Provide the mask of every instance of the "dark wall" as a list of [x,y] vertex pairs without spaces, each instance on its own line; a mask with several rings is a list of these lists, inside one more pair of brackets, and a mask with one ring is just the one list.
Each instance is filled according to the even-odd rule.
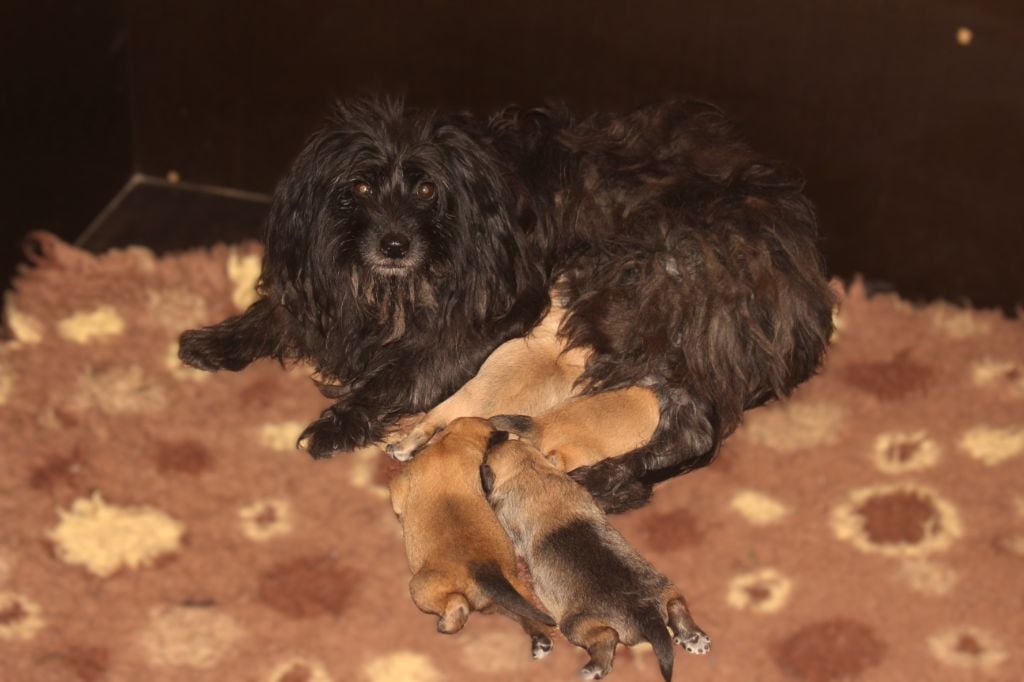
[[0,4],[0,172],[0,283],[5,283],[20,257],[19,241],[28,230],[46,228],[70,240],[82,232],[130,176],[132,169],[131,128],[127,82],[127,33],[121,4],[116,0],[92,0],[82,3],[53,0],[6,0]]
[[[404,92],[412,103],[482,110],[512,102],[532,104],[554,96],[579,107],[623,109],[671,95],[694,95],[716,101],[739,120],[757,147],[800,165],[821,211],[825,246],[833,272],[847,276],[860,271],[913,297],[971,298],[975,303],[1011,305],[1024,297],[1024,86],[1024,6],[1016,0],[929,0],[825,2],[818,0],[712,0],[625,2],[620,0],[367,2],[202,0],[123,0],[123,17],[116,2],[99,0],[72,11],[72,3],[42,2],[26,31],[16,9],[0,23],[4,52],[5,103],[16,97],[28,102],[14,117],[30,127],[28,151],[5,163],[4,189],[25,198],[12,218],[18,224],[72,230],[109,198],[102,190],[132,162],[137,171],[160,176],[173,169],[185,180],[267,192],[334,97],[370,91]],[[124,97],[122,28],[128,25],[130,119]],[[973,43],[963,47],[954,39],[961,25],[973,30]]]
[[[700,0],[535,2],[459,0],[423,2],[154,2],[127,0],[132,43],[138,161],[144,171],[160,175],[173,167],[187,179],[267,191],[322,114],[331,96],[370,91],[405,92],[412,103],[481,109],[511,102],[535,104],[550,96],[566,99],[582,108],[626,108],[675,94],[697,95],[720,104],[739,120],[758,147],[799,164],[808,178],[808,191],[820,206],[829,263],[842,276],[861,271],[914,297],[969,297],[979,304],[1011,303],[1024,297],[1024,191],[1024,18],[1017,2],[931,0],[824,2],[817,0]],[[973,30],[973,43],[962,47],[955,38],[961,25]]]

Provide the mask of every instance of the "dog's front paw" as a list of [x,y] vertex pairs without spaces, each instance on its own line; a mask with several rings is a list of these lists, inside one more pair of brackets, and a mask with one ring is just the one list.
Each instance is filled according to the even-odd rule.
[[300,436],[299,441],[316,460],[330,457],[336,452],[353,450],[375,442],[373,424],[365,415],[352,411],[346,411],[328,407],[318,420],[308,425]]
[[185,364],[204,371],[213,371],[224,369],[231,371],[239,371],[248,365],[251,360],[239,356],[236,347],[211,328],[185,331],[180,337],[178,357]]

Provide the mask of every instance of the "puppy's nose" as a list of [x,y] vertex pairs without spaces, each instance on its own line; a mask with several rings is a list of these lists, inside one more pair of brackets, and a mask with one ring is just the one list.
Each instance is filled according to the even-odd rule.
[[410,245],[410,240],[405,234],[394,232],[386,233],[381,239],[380,244],[381,253],[388,258],[396,259],[404,257],[408,253]]

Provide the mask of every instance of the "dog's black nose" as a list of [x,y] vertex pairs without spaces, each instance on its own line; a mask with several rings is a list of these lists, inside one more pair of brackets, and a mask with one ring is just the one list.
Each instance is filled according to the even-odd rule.
[[392,232],[384,235],[381,239],[380,244],[380,248],[383,255],[389,258],[396,259],[404,257],[409,252],[410,242],[408,236],[396,232]]

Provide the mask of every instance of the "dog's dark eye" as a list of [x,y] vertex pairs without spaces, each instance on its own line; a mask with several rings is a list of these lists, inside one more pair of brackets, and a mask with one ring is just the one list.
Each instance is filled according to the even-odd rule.
[[433,198],[436,193],[436,186],[430,182],[422,182],[417,186],[416,191],[417,196],[421,199],[428,200]]
[[367,182],[363,181],[357,181],[353,183],[353,190],[357,195],[364,196],[368,196],[372,194],[372,188]]

